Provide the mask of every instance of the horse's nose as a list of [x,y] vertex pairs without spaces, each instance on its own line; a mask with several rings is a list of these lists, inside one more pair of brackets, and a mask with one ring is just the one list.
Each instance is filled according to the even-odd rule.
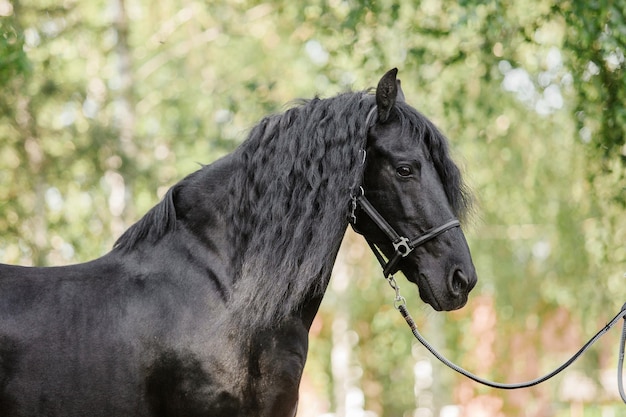
[[448,282],[448,288],[451,294],[456,297],[464,296],[468,294],[476,283],[476,279],[474,274],[466,274],[461,268],[456,268],[450,275]]

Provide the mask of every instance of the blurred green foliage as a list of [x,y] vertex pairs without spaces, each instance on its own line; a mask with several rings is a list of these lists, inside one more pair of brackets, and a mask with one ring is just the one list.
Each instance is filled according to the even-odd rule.
[[[626,3],[606,0],[549,2],[545,0],[511,1],[314,0],[310,2],[233,0],[147,2],[143,0],[74,1],[0,0],[0,260],[7,263],[55,265],[88,260],[105,253],[123,230],[156,203],[167,188],[188,173],[234,149],[252,125],[265,114],[282,111],[292,100],[373,86],[384,71],[398,65],[407,99],[445,131],[477,197],[476,218],[464,226],[481,280],[467,307],[457,313],[437,314],[422,305],[412,284],[400,284],[423,329],[449,356],[492,377],[507,380],[531,378],[559,363],[618,309],[625,300],[626,243],[626,75]],[[432,361],[414,342],[389,302],[393,295],[378,275],[378,268],[359,238],[350,234],[339,260],[339,267],[312,333],[311,352],[304,381],[302,415],[334,411],[339,415],[355,415],[359,407],[380,416],[477,415],[561,416],[583,403],[586,417],[623,409],[605,387],[605,370],[613,369],[615,336],[576,364],[596,388],[592,399],[568,396],[567,376],[528,391],[500,393],[473,386]]]

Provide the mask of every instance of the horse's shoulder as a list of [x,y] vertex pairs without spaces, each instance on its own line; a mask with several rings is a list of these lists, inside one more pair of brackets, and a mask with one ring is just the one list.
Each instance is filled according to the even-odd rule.
[[293,415],[298,397],[298,387],[305,361],[308,341],[306,328],[298,319],[271,331],[266,331],[236,326],[227,318],[221,317],[221,326],[212,329],[215,334],[203,344],[200,340],[172,341],[166,346],[155,346],[144,370],[147,398],[154,415],[182,415],[189,416],[204,415],[233,417],[251,415],[279,417]]
[[165,349],[155,355],[145,368],[145,390],[148,403],[153,415],[183,415],[188,417],[209,415],[218,417],[235,416],[240,415],[241,405],[241,399],[233,389],[231,381],[221,379],[218,372],[212,372],[200,355],[192,351],[180,349]]

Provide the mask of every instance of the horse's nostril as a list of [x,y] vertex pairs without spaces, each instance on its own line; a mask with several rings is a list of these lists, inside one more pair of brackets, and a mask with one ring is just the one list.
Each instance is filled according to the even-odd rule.
[[467,291],[469,284],[469,279],[460,269],[456,269],[452,275],[450,284],[452,284],[450,288],[452,293],[456,295],[459,295]]

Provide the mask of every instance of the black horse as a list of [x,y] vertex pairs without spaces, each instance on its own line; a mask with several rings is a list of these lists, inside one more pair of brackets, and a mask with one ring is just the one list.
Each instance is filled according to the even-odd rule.
[[[367,92],[345,93],[329,99],[312,99],[279,115],[268,116],[252,129],[247,140],[233,153],[197,171],[172,187],[161,202],[121,236],[111,252],[99,259],[77,266],[43,268],[0,265],[0,416],[15,417],[38,416],[81,417],[151,416],[218,417],[254,416],[287,417],[295,416],[299,383],[307,354],[309,329],[323,297],[342,238],[351,216],[361,233],[391,259],[398,250],[384,229],[352,204],[361,193],[395,230],[415,237],[466,213],[469,203],[459,171],[450,158],[446,139],[429,120],[405,103],[394,68],[379,81],[375,96]],[[418,286],[421,298],[439,311],[462,308],[477,278],[462,230],[455,226],[399,258],[391,273],[400,270]]]

